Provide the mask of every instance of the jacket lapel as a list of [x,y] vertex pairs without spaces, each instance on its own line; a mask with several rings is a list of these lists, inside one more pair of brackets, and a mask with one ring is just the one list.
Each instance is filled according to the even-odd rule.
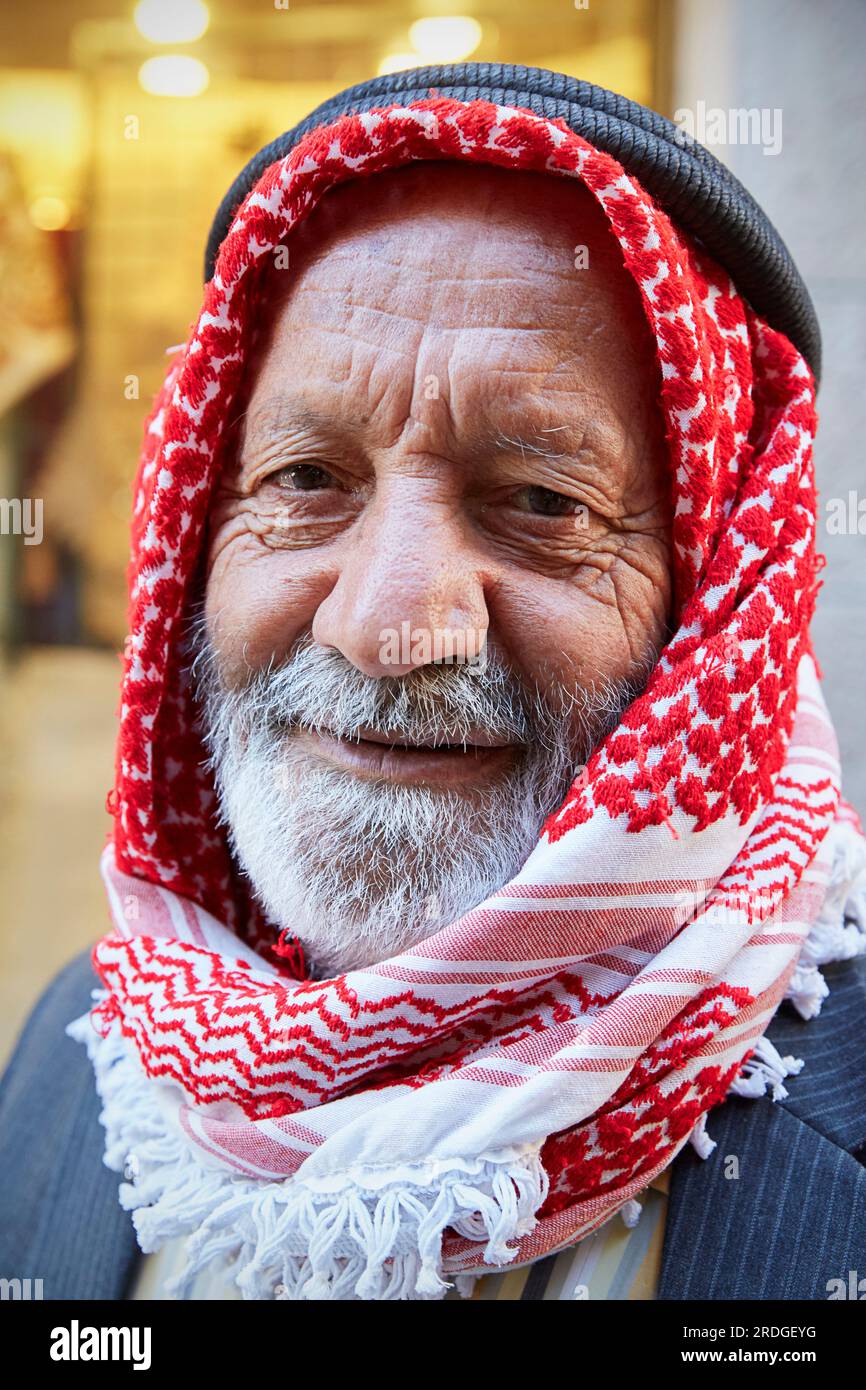
[[118,1176],[103,1165],[104,1132],[98,1120],[100,1105],[86,1051],[65,1035],[65,1025],[91,1007],[91,990],[97,983],[86,952],[71,962],[45,991],[28,1021],[0,1085],[0,1224],[4,1273],[31,1282],[43,1299],[123,1299],[140,1255],[131,1219],[118,1203]]
[[785,1004],[767,1031],[779,1052],[804,1058],[804,1071],[788,1080],[789,1097],[783,1101],[730,1099],[710,1114],[707,1130],[718,1146],[707,1160],[700,1160],[689,1145],[673,1165],[658,1298],[665,1299],[819,1299],[866,1296],[866,1080],[862,1041],[866,985],[866,962],[862,959],[825,969],[830,992],[817,1019],[805,1023]]

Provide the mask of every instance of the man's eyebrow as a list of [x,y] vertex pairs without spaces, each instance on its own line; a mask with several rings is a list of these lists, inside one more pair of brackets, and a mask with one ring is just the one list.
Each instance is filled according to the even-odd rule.
[[[306,402],[300,402],[290,396],[277,395],[269,398],[256,406],[254,413],[247,412],[240,420],[240,452],[259,436],[285,431],[356,442],[363,429],[365,422],[311,409]],[[498,429],[476,435],[467,452],[479,461],[490,457],[490,453],[508,453],[555,462],[574,456],[586,447],[584,431],[570,423],[530,431],[516,432]]]
[[305,433],[333,436],[339,435],[350,436],[357,433],[359,426],[343,418],[316,411],[285,397],[272,397],[256,406],[254,413],[247,412],[242,419],[240,441],[242,448],[250,438],[267,432],[289,430]]
[[567,425],[545,429],[529,434],[512,434],[498,429],[483,442],[483,447],[492,448],[497,451],[519,452],[522,456],[529,455],[553,462],[558,461],[570,455],[570,450],[561,446],[567,442],[561,439],[557,448],[556,434],[569,430]]

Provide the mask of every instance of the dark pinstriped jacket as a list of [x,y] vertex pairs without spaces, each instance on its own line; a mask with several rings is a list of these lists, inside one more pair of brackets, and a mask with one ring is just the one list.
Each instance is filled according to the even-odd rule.
[[[790,1096],[782,1102],[730,1100],[711,1114],[710,1131],[719,1146],[706,1162],[696,1158],[689,1145],[673,1164],[658,1298],[665,1299],[823,1300],[833,1296],[866,1297],[866,958],[826,968],[831,991],[818,1019],[806,1024],[784,1005],[767,1032],[779,1050],[805,1059],[803,1072],[788,1081]],[[117,1176],[102,1165],[103,1140],[91,1067],[82,1048],[64,1036],[65,1025],[88,1009],[94,979],[87,954],[77,957],[54,981],[33,1010],[0,1086],[0,1278],[42,1279],[45,1299],[124,1299],[140,1258],[130,1218],[117,1204]],[[739,1177],[726,1177],[728,1155],[737,1156]]]

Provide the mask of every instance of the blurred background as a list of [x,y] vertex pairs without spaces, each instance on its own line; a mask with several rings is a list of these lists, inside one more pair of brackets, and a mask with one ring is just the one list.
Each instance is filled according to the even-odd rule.
[[[586,78],[672,116],[680,108],[757,108],[781,112],[782,147],[774,154],[758,143],[713,145],[762,204],[791,248],[816,302],[826,341],[818,467],[822,498],[821,546],[829,560],[814,636],[843,750],[847,795],[866,811],[866,757],[863,738],[866,655],[866,527],[863,226],[866,221],[866,113],[862,77],[866,6],[859,0],[816,6],[801,0],[404,0],[140,0],[42,0],[34,6],[0,0],[0,682],[0,1063],[41,988],[57,969],[107,928],[96,863],[109,826],[103,803],[112,781],[114,723],[125,615],[124,576],[130,491],[144,416],[165,372],[166,349],[183,340],[201,302],[203,252],[212,212],[250,154],[342,87],[397,68],[474,59],[531,64]],[[841,531],[825,522],[831,500],[844,499],[847,522]]]

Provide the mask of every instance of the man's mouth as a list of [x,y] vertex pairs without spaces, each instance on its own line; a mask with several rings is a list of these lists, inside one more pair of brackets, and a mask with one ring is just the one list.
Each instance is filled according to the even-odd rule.
[[295,745],[306,748],[311,755],[363,778],[409,784],[462,787],[485,782],[512,763],[520,747],[483,731],[474,731],[462,741],[448,741],[454,737],[443,733],[441,738],[433,734],[422,743],[411,742],[405,735],[362,728],[349,737],[324,730],[299,730],[294,735]]
[[510,746],[507,739],[497,737],[484,731],[473,731],[464,738],[458,739],[434,735],[419,742],[398,733],[382,732],[361,728],[350,741],[362,743],[367,742],[410,751],[466,751],[474,748],[481,749],[500,748]]

